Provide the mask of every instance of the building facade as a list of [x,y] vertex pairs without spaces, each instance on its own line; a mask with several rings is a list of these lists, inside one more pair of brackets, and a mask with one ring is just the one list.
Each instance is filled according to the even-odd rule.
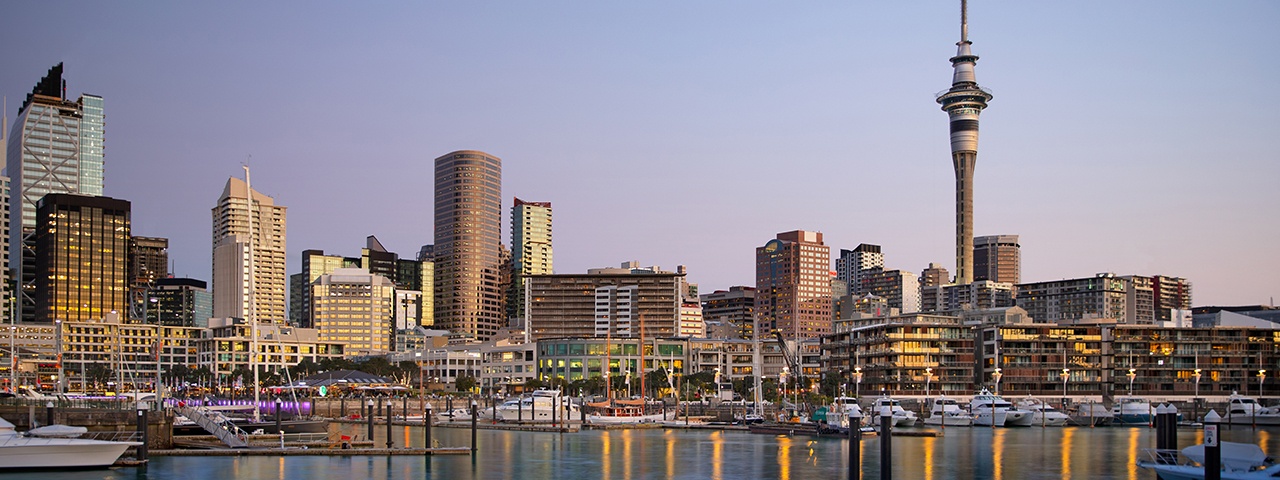
[[919,312],[921,308],[921,290],[920,283],[914,273],[898,270],[881,270],[869,274],[863,277],[861,290],[864,294],[877,296],[886,300],[889,307],[897,309],[903,313]]
[[550,202],[529,202],[516,198],[511,211],[512,249],[512,275],[508,306],[508,317],[515,319],[524,319],[524,303],[525,291],[523,279],[531,275],[546,275],[553,274],[552,223],[552,207]]
[[273,323],[286,323],[286,207],[275,205],[274,199],[251,189],[246,181],[232,177],[228,181],[216,205],[212,210],[213,230],[213,270],[214,318],[246,318]]
[[1021,282],[1021,255],[1018,235],[995,235],[978,237],[974,239],[973,259],[974,263],[974,281],[987,280],[1003,283],[1017,284]]
[[24,101],[7,139],[6,174],[10,179],[11,208],[18,221],[11,224],[9,244],[12,267],[17,273],[22,320],[30,321],[35,319],[35,285],[37,274],[32,268],[36,258],[33,243],[36,224],[36,203],[47,194],[58,193],[98,196],[103,194],[104,162],[103,158],[104,122],[102,97],[86,94],[73,101],[66,99],[63,66],[61,62],[49,70]]
[[853,250],[841,249],[839,257],[836,262],[837,279],[843,281],[846,285],[846,294],[859,295],[865,293],[860,290],[864,276],[884,268],[884,257],[880,245],[861,244]]
[[168,326],[195,327],[207,327],[212,316],[212,294],[207,291],[207,282],[188,278],[162,278],[155,281],[147,299],[143,316],[148,324]]
[[733,326],[736,338],[753,339],[755,324],[755,298],[756,288],[749,286],[732,286],[728,291],[718,290],[708,294],[702,294],[700,298],[702,304],[704,321],[709,321],[727,323]]
[[435,159],[434,253],[434,327],[450,330],[457,334],[483,341],[496,334],[497,330],[506,325],[505,310],[500,308],[504,294],[499,285],[499,247],[501,239],[501,159],[483,152],[469,150],[452,152]]
[[395,328],[396,290],[393,282],[383,276],[369,273],[366,269],[355,269],[343,268],[322,276],[312,285],[313,310],[312,317],[319,341],[345,344],[345,352],[349,355],[381,355],[395,351],[393,341]]
[[129,243],[128,259],[129,265],[129,300],[130,308],[129,319],[146,319],[148,292],[154,288],[154,284],[157,280],[169,277],[168,264],[168,238],[131,236]]
[[812,338],[830,333],[833,313],[833,302],[831,297],[829,248],[822,243],[822,233],[797,230],[778,234],[776,238],[756,249],[756,310],[758,317],[757,327],[762,335],[770,335],[775,330],[782,331],[785,336],[796,338]]
[[631,337],[659,338],[675,337],[678,330],[679,312],[679,273],[617,273],[612,269],[606,273],[538,275],[527,277],[526,319],[530,328],[529,335],[534,340],[550,338]]
[[35,271],[40,273],[36,278],[35,301],[35,321],[47,323],[55,320],[81,322],[103,318],[108,312],[128,312],[127,294],[131,283],[127,277],[128,267],[127,258],[131,227],[129,202],[106,197],[94,197],[56,193],[47,195],[37,202],[37,221],[35,239]]

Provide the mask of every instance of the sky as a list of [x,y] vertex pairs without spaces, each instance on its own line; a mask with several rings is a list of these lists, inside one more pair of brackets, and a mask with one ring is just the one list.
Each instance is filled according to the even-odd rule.
[[[0,91],[11,123],[25,97],[51,66],[64,61],[69,96],[89,93],[105,97],[105,195],[132,201],[133,235],[167,237],[174,275],[208,280],[211,268],[211,211],[229,178],[251,165],[253,187],[288,208],[288,272],[299,272],[302,249],[357,257],[369,234],[405,258],[433,240],[433,159],[451,151],[474,148],[503,159],[503,228],[508,239],[512,198],[553,202],[555,273],[575,273],[632,260],[670,270],[684,264],[703,292],[754,283],[754,250],[782,231],[821,231],[833,257],[864,242],[883,246],[887,268],[919,272],[935,261],[954,273],[954,175],[949,152],[947,119],[933,96],[949,87],[960,22],[958,1],[868,2],[598,2],[111,2],[5,1],[0,7]],[[1019,234],[1025,283],[1113,274],[1178,276],[1192,281],[1194,306],[1271,304],[1280,291],[1280,141],[1280,65],[1272,53],[1280,44],[1280,1],[1209,2],[1164,0],[1043,2],[974,0],[968,9],[978,82],[995,94],[983,115],[975,182],[975,235]]]

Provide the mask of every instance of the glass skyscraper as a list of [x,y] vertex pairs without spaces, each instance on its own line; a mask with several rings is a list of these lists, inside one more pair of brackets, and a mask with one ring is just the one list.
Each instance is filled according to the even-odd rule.
[[30,240],[36,226],[36,203],[47,194],[60,193],[101,196],[103,192],[104,164],[103,153],[104,127],[103,98],[86,93],[74,102],[66,99],[66,84],[62,77],[64,65],[58,64],[49,70],[24,101],[8,138],[6,166],[11,182],[13,212],[17,220],[10,229],[11,260],[15,261],[21,287],[24,320],[34,320],[34,292],[35,272],[31,267],[35,257]]
[[464,150],[449,153],[435,160],[434,242],[434,299],[436,327],[449,330],[458,335],[486,341],[506,324],[500,283],[501,207],[501,159],[483,152]]

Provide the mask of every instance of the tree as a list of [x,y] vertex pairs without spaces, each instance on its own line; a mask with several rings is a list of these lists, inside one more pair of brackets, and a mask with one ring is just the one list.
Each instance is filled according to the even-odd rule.
[[669,389],[667,373],[665,369],[659,368],[645,373],[646,390],[653,393],[653,397],[658,397],[665,390]]
[[456,378],[455,381],[455,390],[459,392],[470,392],[477,386],[477,381],[475,378],[468,375],[464,375]]
[[360,370],[374,375],[385,376],[393,376],[395,368],[385,357],[370,357],[358,366]]
[[93,383],[95,387],[102,386],[109,382],[114,378],[115,374],[108,364],[98,363],[90,363],[85,370],[85,375],[89,381]]
[[546,383],[539,379],[535,378],[529,378],[524,382],[523,386],[526,391],[530,391],[535,390],[546,387]]
[[296,372],[299,377],[306,377],[321,371],[321,366],[313,361],[311,358],[305,358],[292,368],[292,371]]

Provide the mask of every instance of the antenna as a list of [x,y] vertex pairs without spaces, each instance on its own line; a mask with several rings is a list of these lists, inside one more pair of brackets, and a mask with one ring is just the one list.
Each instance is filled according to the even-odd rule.
[[961,43],[967,43],[967,0],[961,0],[962,11],[961,12]]

